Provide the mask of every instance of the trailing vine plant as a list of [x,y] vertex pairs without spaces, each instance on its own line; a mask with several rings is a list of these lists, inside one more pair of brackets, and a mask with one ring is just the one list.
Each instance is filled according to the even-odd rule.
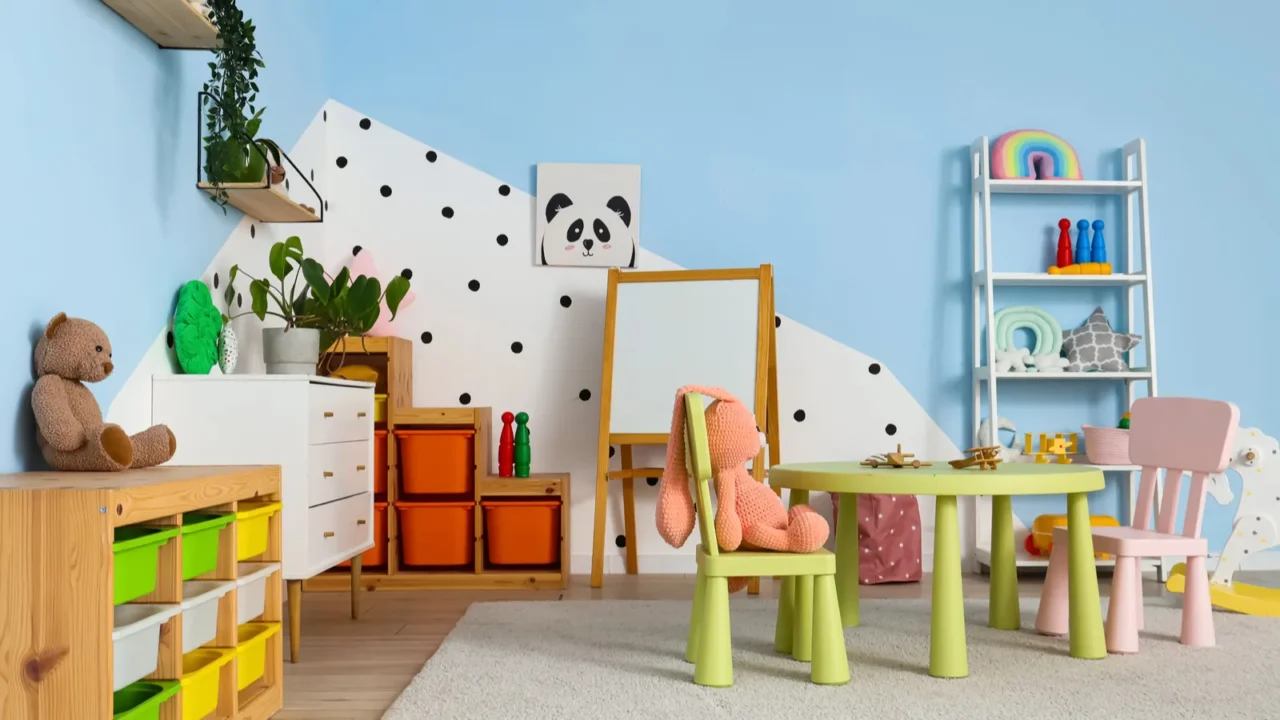
[[236,0],[208,0],[209,18],[217,28],[220,46],[212,50],[216,59],[208,64],[212,76],[203,86],[202,103],[205,111],[204,160],[203,172],[206,180],[214,189],[213,199],[226,211],[227,197],[224,183],[260,181],[266,174],[266,153],[270,153],[279,165],[279,148],[270,141],[254,141],[265,109],[257,107],[259,70],[266,66],[256,46],[254,25],[237,6]]

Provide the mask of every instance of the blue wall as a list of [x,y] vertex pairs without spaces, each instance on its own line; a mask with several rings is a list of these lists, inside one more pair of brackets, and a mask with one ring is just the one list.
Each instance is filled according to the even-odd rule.
[[[632,162],[644,166],[644,245],[681,264],[698,268],[776,263],[779,310],[887,363],[962,448],[970,438],[967,147],[974,138],[1020,127],[1044,127],[1074,142],[1088,177],[1117,177],[1119,146],[1138,136],[1148,140],[1161,394],[1210,396],[1238,402],[1244,422],[1280,434],[1280,388],[1269,361],[1277,347],[1270,309],[1280,304],[1280,245],[1275,240],[1273,202],[1280,194],[1280,180],[1265,160],[1280,153],[1274,125],[1280,106],[1273,89],[1280,57],[1268,48],[1280,11],[1273,2],[1234,0],[1199,8],[1157,0],[1057,3],[1010,0],[910,3],[672,1],[632,3],[552,0],[503,6],[393,2],[336,5],[329,36],[331,92],[336,99],[529,191],[534,163],[547,161]],[[1120,207],[1117,201],[1001,198],[994,222],[999,270],[1043,270],[1057,218],[1103,218],[1112,230],[1111,253],[1118,258]],[[1009,388],[1000,412],[1028,431],[1068,430],[1084,422],[1112,424],[1123,410],[1116,386],[1060,382]],[[1120,291],[1040,291],[1007,295],[997,306],[1025,302],[1043,305],[1072,327],[1097,304],[1117,308]],[[1211,505],[1210,527],[1220,534],[1235,509]],[[1042,508],[1022,506],[1025,521]]]
[[[111,336],[118,373],[93,388],[104,410],[166,322],[178,286],[202,272],[240,215],[233,208],[227,216],[195,187],[196,93],[207,74],[208,53],[162,50],[98,0],[44,0],[0,3],[0,88],[6,107],[0,114],[0,156],[6,159],[0,175],[0,234],[7,270],[2,292],[5,310],[0,316],[0,401],[0,472],[41,467],[34,445],[29,401],[32,339],[58,310],[97,321]],[[299,0],[242,0],[240,6],[258,23],[258,45],[268,63],[260,84],[268,109],[262,134],[291,146],[326,98],[323,54],[327,5]]]

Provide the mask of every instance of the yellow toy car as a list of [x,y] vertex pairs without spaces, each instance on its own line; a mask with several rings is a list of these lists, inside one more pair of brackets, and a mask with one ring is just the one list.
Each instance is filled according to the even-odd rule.
[[[1067,527],[1067,515],[1041,515],[1034,520],[1031,533],[1027,536],[1024,546],[1027,552],[1034,556],[1048,557],[1051,553],[1053,532],[1056,527]],[[1090,517],[1091,527],[1118,527],[1119,523],[1114,517],[1102,515],[1095,515]],[[1095,554],[1096,559],[1103,560],[1111,559],[1109,554],[1099,552]]]

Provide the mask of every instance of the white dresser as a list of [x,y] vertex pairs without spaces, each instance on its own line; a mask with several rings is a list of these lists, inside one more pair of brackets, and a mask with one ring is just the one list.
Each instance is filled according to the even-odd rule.
[[[358,556],[373,545],[372,531],[374,462],[374,385],[367,383],[300,375],[233,375],[229,376],[159,375],[153,377],[152,422],[167,424],[177,438],[177,451],[171,463],[186,465],[278,465],[282,467],[283,519],[283,575],[288,585],[292,659],[297,659],[302,581],[353,558],[353,587],[358,587]],[[353,591],[353,616],[356,596]]]

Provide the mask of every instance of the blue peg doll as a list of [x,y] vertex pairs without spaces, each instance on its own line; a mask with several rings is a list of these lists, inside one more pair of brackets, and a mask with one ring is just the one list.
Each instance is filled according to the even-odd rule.
[[1091,262],[1098,263],[1108,263],[1104,235],[1104,230],[1105,224],[1101,219],[1093,221],[1092,226],[1094,233],[1092,241],[1091,258]]
[[1077,222],[1078,235],[1077,236],[1075,258],[1075,264],[1081,264],[1091,262],[1090,244],[1089,237],[1089,221],[1082,219]]

